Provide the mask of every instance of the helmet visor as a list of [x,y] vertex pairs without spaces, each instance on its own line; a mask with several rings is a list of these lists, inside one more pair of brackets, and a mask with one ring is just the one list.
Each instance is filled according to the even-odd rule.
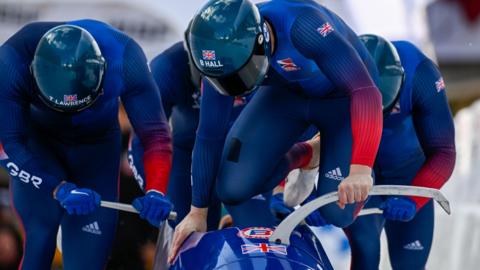
[[[260,42],[255,45],[254,51],[247,63],[237,71],[226,75],[217,77],[213,76],[208,76],[206,77],[222,95],[236,96],[246,94],[254,90],[264,79],[269,67],[269,58],[265,51],[265,47]],[[259,35],[259,39],[263,38],[263,35]]]

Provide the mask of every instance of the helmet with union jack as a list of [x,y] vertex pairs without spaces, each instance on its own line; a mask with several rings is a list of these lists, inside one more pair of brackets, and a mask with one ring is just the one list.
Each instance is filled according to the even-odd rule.
[[33,60],[31,64],[31,69],[38,91],[38,95],[44,102],[48,106],[55,110],[63,112],[78,112],[87,108],[93,104],[102,93],[102,83],[106,67],[106,62],[96,41],[88,31],[80,27],[73,25],[65,24],[54,27],[45,33],[37,45]]
[[210,0],[203,6],[193,18],[187,38],[189,47],[194,64],[198,69],[215,87],[221,94],[235,96],[245,94],[253,90],[264,78],[269,67],[270,45],[270,38],[267,26],[260,15],[258,8],[248,0]]

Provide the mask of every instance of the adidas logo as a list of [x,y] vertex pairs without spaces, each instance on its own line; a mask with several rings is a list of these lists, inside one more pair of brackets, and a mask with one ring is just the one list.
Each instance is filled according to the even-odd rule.
[[340,181],[344,179],[344,177],[342,175],[341,171],[339,167],[336,168],[336,169],[329,171],[325,174],[325,177],[330,178],[328,179],[336,180]]
[[404,246],[404,249],[409,250],[419,251],[424,249],[424,248],[419,240],[417,240]]
[[100,229],[97,221],[94,222],[89,224],[82,227],[82,231],[83,231],[94,234],[99,235],[103,234],[102,233]]

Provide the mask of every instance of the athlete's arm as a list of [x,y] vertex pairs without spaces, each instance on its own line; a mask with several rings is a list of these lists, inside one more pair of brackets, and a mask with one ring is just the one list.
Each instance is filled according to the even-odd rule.
[[0,47],[0,74],[2,74],[0,81],[0,142],[3,146],[4,151],[8,157],[8,159],[0,153],[0,162],[6,169],[9,174],[18,179],[33,186],[43,192],[52,193],[58,184],[63,180],[54,169],[49,167],[47,163],[43,162],[44,157],[32,152],[27,145],[28,138],[33,135],[28,133],[28,127],[30,122],[29,115],[30,99],[29,94],[25,92],[30,86],[27,82],[20,74],[13,62],[8,60],[10,54],[9,50],[14,50],[9,47]]
[[335,86],[351,96],[351,122],[353,139],[351,164],[372,167],[377,153],[382,131],[382,113],[381,96],[376,86],[372,80],[360,57],[356,51],[345,38],[334,29],[328,30],[332,25],[318,12],[308,12],[298,17],[292,27],[291,38],[296,48],[306,57],[314,60],[319,67]]
[[[175,75],[180,71],[175,69],[175,65],[170,60],[171,55],[167,55],[167,50],[161,54],[153,59],[150,64],[151,72],[160,92],[163,108],[167,119],[169,118],[172,112],[172,108],[178,103],[178,99],[177,90],[179,90],[178,84],[184,84],[175,80],[178,76]],[[178,59],[179,62],[181,59]]]
[[123,69],[123,75],[125,86],[125,90],[121,97],[130,121],[144,148],[144,152],[143,156],[146,179],[146,191],[152,190],[156,190],[165,194],[167,189],[171,165],[171,159],[172,151],[170,130],[161,105],[161,100],[158,89],[148,68],[146,58],[142,50],[138,44],[131,39],[125,49]]
[[[439,189],[444,185],[451,175],[454,168],[456,153],[455,149],[454,126],[445,91],[444,83],[441,75],[438,69],[430,60],[426,59],[418,66],[414,76],[412,97],[413,103],[413,119],[418,138],[427,159],[413,180],[412,185]],[[429,199],[415,197],[414,200],[417,206],[417,211],[427,203]]]
[[200,119],[193,151],[192,168],[192,206],[199,208],[204,208],[208,206],[215,181],[222,153],[225,138],[228,130],[228,126],[233,105],[234,98],[229,96],[224,96],[218,93],[208,81],[204,78],[200,114]]
[[200,110],[200,120],[195,141],[192,158],[192,204],[191,209],[187,216],[176,226],[170,255],[168,259],[169,263],[172,263],[185,239],[193,232],[202,232],[207,230],[207,221],[208,207],[212,194],[217,174],[231,113],[233,107],[234,97],[220,95],[205,78],[202,82],[202,98]]

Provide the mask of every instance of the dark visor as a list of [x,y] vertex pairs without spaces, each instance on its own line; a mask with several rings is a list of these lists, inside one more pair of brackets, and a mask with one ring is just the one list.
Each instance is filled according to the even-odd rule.
[[268,70],[269,64],[269,60],[263,43],[257,42],[252,55],[245,65],[235,72],[218,77],[210,76],[206,77],[215,87],[221,94],[231,96],[237,96],[249,93],[255,89],[263,80]]

